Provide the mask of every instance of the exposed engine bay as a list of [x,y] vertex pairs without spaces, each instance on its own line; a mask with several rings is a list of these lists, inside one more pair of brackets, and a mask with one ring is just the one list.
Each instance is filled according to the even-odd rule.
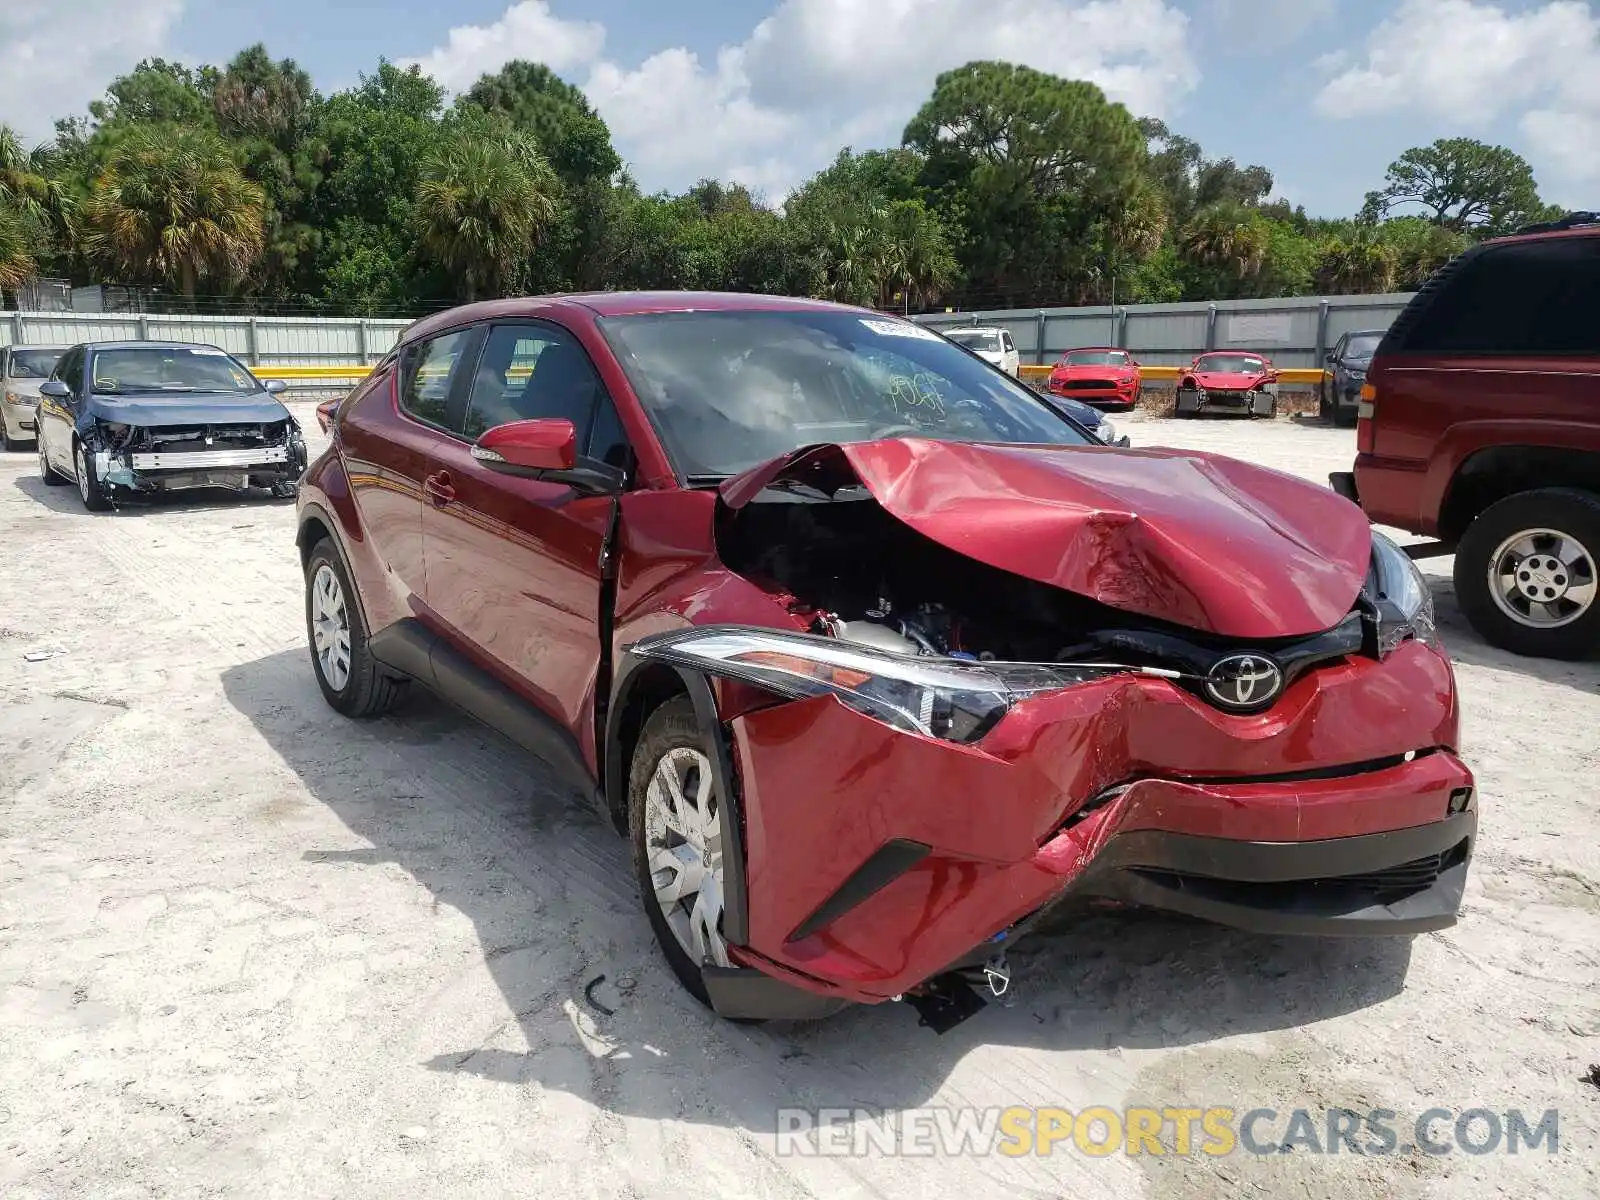
[[1334,628],[1306,637],[1246,642],[1171,625],[1115,609],[1092,599],[981,563],[926,537],[887,512],[864,486],[849,483],[830,492],[793,480],[778,480],[741,509],[719,508],[717,539],[723,563],[761,586],[790,598],[790,610],[811,619],[810,631],[896,654],[1011,663],[1103,665],[1108,672],[1130,671],[1163,677],[1216,705],[1204,682],[1217,664],[1246,652],[1271,656],[1284,686],[1309,669],[1354,655],[1379,656],[1379,622],[1365,598]]

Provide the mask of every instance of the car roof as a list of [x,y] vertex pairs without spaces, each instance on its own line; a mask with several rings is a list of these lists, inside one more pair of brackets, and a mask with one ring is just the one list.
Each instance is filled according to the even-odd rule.
[[1132,353],[1127,348],[1110,346],[1080,346],[1063,351],[1064,354],[1093,351],[1094,352],[1107,352]]
[[72,347],[69,345],[57,345],[51,344],[47,345],[27,343],[13,343],[0,346],[0,350],[27,351],[41,351],[64,352]]
[[575,293],[502,299],[461,306],[420,319],[405,330],[400,339],[402,344],[432,335],[436,331],[486,320],[532,317],[581,307],[602,318],[664,313],[762,311],[825,311],[870,315],[886,319],[900,319],[897,315],[819,300],[761,294],[700,291],[635,291]]
[[137,349],[195,349],[220,350],[212,344],[177,341],[136,340],[108,340],[81,343],[85,349],[95,351]]

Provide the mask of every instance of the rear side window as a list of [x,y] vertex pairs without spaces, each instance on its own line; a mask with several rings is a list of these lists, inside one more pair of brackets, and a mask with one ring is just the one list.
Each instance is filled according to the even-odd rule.
[[1461,263],[1445,284],[1403,328],[1388,350],[1423,353],[1541,357],[1600,356],[1600,247],[1600,238],[1550,238],[1489,248]]
[[400,404],[405,411],[418,419],[441,428],[448,428],[450,396],[459,364],[472,336],[472,330],[463,330],[441,336],[407,350],[400,391]]

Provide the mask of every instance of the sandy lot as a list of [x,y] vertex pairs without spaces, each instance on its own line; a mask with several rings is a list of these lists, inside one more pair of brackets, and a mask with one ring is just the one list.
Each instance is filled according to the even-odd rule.
[[[902,1005],[854,1011],[812,1028],[742,1027],[718,1022],[680,993],[656,955],[617,841],[527,756],[426,698],[379,723],[350,724],[322,706],[304,648],[292,505],[209,497],[88,516],[71,489],[42,487],[30,454],[0,457],[0,1195],[12,1197],[275,1196],[895,1197],[968,1194],[1043,1197],[1589,1197],[1600,1194],[1600,1090],[1580,1079],[1600,1053],[1600,666],[1521,661],[1485,648],[1456,613],[1445,560],[1427,564],[1459,669],[1467,756],[1481,780],[1482,833],[1462,923],[1446,933],[1382,943],[1261,939],[1148,916],[1100,917],[1023,955],[1014,999],[937,1038]],[[1049,1157],[796,1157],[778,1153],[777,1108],[1144,1104],[1396,1111],[1402,1131],[1426,1108],[1559,1111],[1559,1153],[1092,1157],[1065,1146]],[[1293,424],[1126,420],[1135,443],[1214,447],[1320,480],[1353,457],[1351,433]],[[595,994],[615,1015],[590,1007],[583,987],[604,973]]]

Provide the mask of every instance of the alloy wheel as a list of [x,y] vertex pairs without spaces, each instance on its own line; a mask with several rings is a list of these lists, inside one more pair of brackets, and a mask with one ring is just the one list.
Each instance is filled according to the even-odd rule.
[[314,649],[323,678],[333,691],[342,692],[349,681],[351,668],[351,642],[348,610],[339,579],[328,563],[321,563],[313,576],[311,584],[311,629]]
[[83,501],[87,506],[91,501],[91,496],[86,457],[81,442],[75,446],[75,464],[78,488]]
[[669,750],[659,759],[646,791],[644,816],[647,860],[657,903],[678,943],[696,964],[728,966],[727,948],[722,929],[724,868],[719,803],[711,763],[699,749],[680,747]]
[[1551,528],[1522,530],[1505,539],[1490,558],[1488,566],[1489,591],[1497,605],[1511,619],[1532,629],[1554,629],[1569,625],[1584,616],[1595,603],[1600,586],[1593,552],[1573,536]]

